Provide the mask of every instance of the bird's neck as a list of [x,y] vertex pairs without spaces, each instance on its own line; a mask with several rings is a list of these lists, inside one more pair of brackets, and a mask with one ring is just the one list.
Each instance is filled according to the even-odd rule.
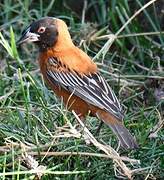
[[53,46],[55,47],[49,48],[46,52],[42,53],[47,55],[47,57],[59,57],[66,56],[70,54],[71,51],[72,53],[75,49],[75,45],[74,44],[70,45],[70,43],[68,44],[64,43],[66,44],[59,45]]
[[53,46],[53,51],[57,53],[59,53],[57,52],[61,53],[67,50],[75,47],[75,46],[72,41],[70,36],[62,36],[64,37],[59,36],[57,41],[54,47]]
[[60,32],[59,30],[57,40],[53,48],[54,53],[55,52],[59,52],[60,53],[67,50],[68,49],[74,48],[75,46],[72,41],[70,34],[67,27],[65,23],[62,22],[64,21],[58,21],[57,24],[58,27],[60,27]]
[[72,41],[68,43],[65,41],[65,43],[61,41],[59,42],[61,43],[56,42],[58,43],[53,47],[46,50],[48,51],[40,52],[40,55],[43,56],[43,55],[47,57],[47,58],[52,57],[59,57],[68,56],[76,50],[75,46],[72,42]]

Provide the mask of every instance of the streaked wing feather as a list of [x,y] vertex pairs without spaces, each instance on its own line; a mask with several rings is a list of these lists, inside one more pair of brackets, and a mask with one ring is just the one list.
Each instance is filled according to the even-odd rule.
[[[47,78],[54,83],[69,91],[75,95],[86,101],[88,103],[98,107],[105,110],[109,112],[119,119],[121,120],[123,119],[123,115],[121,111],[121,107],[119,102],[117,98],[113,92],[110,87],[101,75],[97,73],[95,74],[84,75],[82,76],[76,73],[72,72],[66,72],[62,71],[60,72],[52,70],[47,67]],[[51,64],[52,66],[53,59],[54,58],[50,58]],[[56,63],[56,61],[53,62]]]

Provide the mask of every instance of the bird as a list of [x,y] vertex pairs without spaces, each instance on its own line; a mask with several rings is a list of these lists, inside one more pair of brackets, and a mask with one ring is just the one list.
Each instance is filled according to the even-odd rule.
[[54,92],[58,97],[62,99],[68,111],[74,111],[83,122],[88,114],[91,116],[96,117],[110,127],[113,132],[119,140],[121,146],[125,149],[135,149],[139,147],[135,139],[130,133],[128,129],[124,125],[124,115],[122,111],[122,107],[115,94],[107,82],[104,78],[100,73],[97,66],[87,54],[75,45],[72,40],[69,32],[68,27],[65,22],[61,19],[53,17],[43,17],[33,22],[23,31],[21,36],[18,41],[18,45],[29,42],[32,42],[38,46],[39,52],[38,59],[41,73],[44,79],[47,84]]

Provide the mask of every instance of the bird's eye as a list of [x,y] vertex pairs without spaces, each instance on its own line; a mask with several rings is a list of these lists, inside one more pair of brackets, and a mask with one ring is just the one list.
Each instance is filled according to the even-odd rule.
[[44,33],[46,28],[44,27],[40,27],[38,30],[39,33]]

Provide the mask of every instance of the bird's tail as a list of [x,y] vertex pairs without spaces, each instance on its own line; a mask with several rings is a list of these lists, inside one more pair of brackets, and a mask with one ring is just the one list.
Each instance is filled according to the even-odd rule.
[[134,149],[138,148],[138,145],[133,137],[128,130],[122,123],[122,122],[118,120],[118,119],[106,112],[102,111],[98,111],[97,114],[98,118],[99,118],[106,124],[110,127],[115,134],[119,140],[121,144],[122,147],[126,149]]

